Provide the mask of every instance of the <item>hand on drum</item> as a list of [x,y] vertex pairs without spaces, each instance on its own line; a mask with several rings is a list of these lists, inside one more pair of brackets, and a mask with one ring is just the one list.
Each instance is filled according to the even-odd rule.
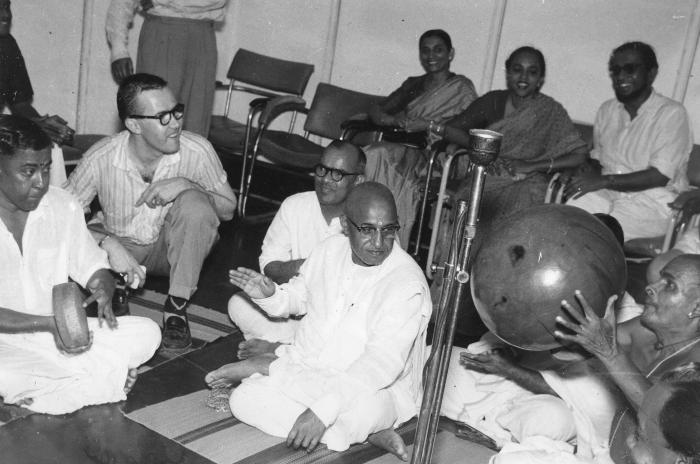
[[114,279],[109,271],[105,269],[100,269],[94,273],[88,281],[86,287],[91,294],[83,303],[83,307],[85,308],[95,301],[97,302],[99,324],[102,325],[102,321],[105,320],[109,328],[114,329],[118,324],[112,310],[112,299],[115,289],[115,283]]
[[235,270],[229,270],[229,276],[230,282],[243,290],[246,294],[252,298],[256,298],[260,299],[269,297],[273,295],[275,291],[275,284],[269,277],[247,268],[239,267]]
[[597,315],[578,289],[575,294],[580,309],[571,305],[567,300],[562,301],[562,306],[575,322],[570,321],[561,316],[556,316],[556,322],[574,333],[568,334],[558,330],[553,333],[560,340],[576,343],[601,360],[612,359],[618,354],[617,335],[617,330],[614,310],[617,297],[614,295],[608,298],[605,313],[602,318]]

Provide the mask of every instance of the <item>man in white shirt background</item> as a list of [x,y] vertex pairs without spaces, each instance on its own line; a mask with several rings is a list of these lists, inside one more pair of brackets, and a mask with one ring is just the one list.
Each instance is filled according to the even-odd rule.
[[[284,200],[269,227],[263,242],[259,263],[261,272],[278,284],[285,283],[295,276],[313,248],[330,236],[341,233],[340,217],[347,197],[352,187],[364,181],[366,158],[362,149],[348,142],[336,140],[327,145],[319,162],[314,169],[314,190],[295,194]],[[232,320],[241,330],[246,339],[239,347],[239,359],[266,352],[272,352],[278,343],[291,343],[299,321],[293,318],[271,318],[248,298],[243,291],[231,297],[228,306],[229,314]]]
[[641,42],[628,42],[613,50],[608,66],[616,98],[606,101],[598,111],[594,127],[594,146],[591,157],[600,164],[598,170],[573,178],[567,188],[568,204],[579,207],[593,213],[608,213],[621,223],[626,240],[664,235],[671,212],[669,205],[681,191],[688,189],[686,168],[693,141],[687,112],[681,104],[655,92],[652,86],[658,71],[658,63],[652,46]]

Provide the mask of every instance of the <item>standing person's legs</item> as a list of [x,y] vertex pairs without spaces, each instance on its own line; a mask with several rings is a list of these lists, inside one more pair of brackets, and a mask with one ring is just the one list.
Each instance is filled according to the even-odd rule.
[[185,103],[184,129],[206,137],[208,133],[214,98],[217,58],[217,52],[214,25],[211,21],[147,16],[140,32],[136,72],[144,72],[160,76],[168,82],[168,86],[181,103]]

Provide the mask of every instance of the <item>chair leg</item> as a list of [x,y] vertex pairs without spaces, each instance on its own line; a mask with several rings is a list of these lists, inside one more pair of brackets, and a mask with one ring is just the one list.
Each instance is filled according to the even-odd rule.
[[260,142],[263,133],[265,128],[264,126],[260,126],[258,130],[252,152],[249,166],[246,179],[242,186],[244,193],[241,193],[241,197],[240,201],[241,207],[241,217],[245,217],[246,212],[247,200],[249,195],[250,185],[252,181],[252,176],[254,167],[258,154]]
[[248,157],[250,140],[250,136],[252,129],[252,123],[255,114],[258,110],[255,108],[251,107],[248,112],[246,124],[246,131],[244,140],[244,144],[242,156],[242,160],[241,175],[239,189],[239,194],[238,211],[239,217],[244,217],[243,199],[244,197],[244,188],[246,176],[247,161]]
[[434,164],[436,159],[439,154],[438,150],[433,150],[430,155],[425,184],[423,197],[422,199],[419,219],[418,224],[418,228],[415,247],[413,255],[416,260],[420,252],[420,248],[427,209],[430,181],[431,181],[434,168]]

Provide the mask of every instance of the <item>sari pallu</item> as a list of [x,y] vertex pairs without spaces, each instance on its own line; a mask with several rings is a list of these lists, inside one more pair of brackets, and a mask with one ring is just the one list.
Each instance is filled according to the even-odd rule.
[[[412,228],[420,199],[420,177],[427,164],[427,151],[391,142],[377,142],[363,148],[367,155],[367,165],[365,171],[367,180],[379,182],[387,186],[392,192],[396,201],[400,224],[399,241],[403,248],[407,248]],[[408,103],[404,109],[396,114],[412,119],[420,119],[432,120],[441,123],[455,116],[467,108],[476,97],[474,86],[469,79],[461,75],[455,75],[438,88],[429,92],[422,93]],[[428,146],[434,142],[433,135],[428,135]]]

